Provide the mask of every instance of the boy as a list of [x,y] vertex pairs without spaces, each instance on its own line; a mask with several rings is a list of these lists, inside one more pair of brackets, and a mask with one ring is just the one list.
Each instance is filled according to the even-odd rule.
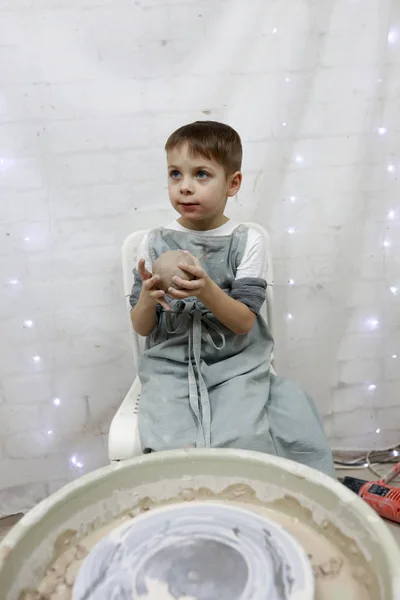
[[[229,220],[224,213],[227,200],[239,191],[241,184],[242,144],[237,132],[223,123],[201,121],[181,127],[167,139],[168,187],[170,202],[180,216],[177,221],[148,233],[139,249],[140,259],[131,296],[131,318],[135,332],[147,337],[145,350],[139,361],[139,375],[142,385],[139,419],[139,430],[144,451],[189,447],[228,447],[254,450],[283,456],[312,466],[334,476],[332,456],[312,400],[293,384],[269,373],[273,341],[260,311],[266,295],[265,242],[260,232]],[[157,278],[151,275],[152,264],[162,253],[175,249],[187,250],[195,260],[195,266],[180,265],[181,269],[195,277],[189,281],[174,277],[175,285],[166,293],[157,289]]]

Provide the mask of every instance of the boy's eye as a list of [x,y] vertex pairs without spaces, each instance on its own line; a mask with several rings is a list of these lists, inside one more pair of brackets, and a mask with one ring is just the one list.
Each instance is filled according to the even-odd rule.
[[200,179],[204,179],[208,177],[208,173],[204,171],[198,171],[197,176]]
[[178,178],[180,174],[181,173],[177,170],[173,170],[170,172],[170,176],[173,178]]

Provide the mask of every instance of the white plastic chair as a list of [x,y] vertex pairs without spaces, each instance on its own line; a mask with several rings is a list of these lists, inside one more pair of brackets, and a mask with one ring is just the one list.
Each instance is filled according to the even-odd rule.
[[[141,446],[138,427],[138,418],[141,384],[137,375],[131,387],[112,421],[109,432],[108,446],[109,460],[115,462],[128,459],[141,454]],[[145,340],[135,332],[132,326],[130,315],[131,308],[129,298],[134,281],[133,268],[138,264],[138,247],[147,231],[143,230],[131,233],[125,240],[122,247],[122,259],[123,281],[132,346],[133,350],[134,366],[137,372],[138,359]],[[266,229],[256,223],[247,223],[247,225],[260,231],[266,239],[266,256],[268,285],[266,295],[266,301],[262,308],[261,313],[268,323],[269,329],[273,334],[273,269],[269,235]],[[275,372],[272,365],[271,370]]]

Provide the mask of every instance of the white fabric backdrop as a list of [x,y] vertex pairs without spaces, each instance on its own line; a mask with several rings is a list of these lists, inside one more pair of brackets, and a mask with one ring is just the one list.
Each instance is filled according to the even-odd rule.
[[278,372],[298,380],[313,394],[323,415],[332,444],[337,448],[370,448],[399,442],[400,287],[399,114],[400,84],[400,3],[394,0],[200,0],[0,0],[0,516],[28,507],[75,476],[106,463],[106,435],[111,418],[133,378],[122,292],[119,256],[121,242],[132,229],[159,225],[173,217],[167,198],[163,145],[171,130],[192,120],[206,118],[227,121],[241,133],[245,150],[243,191],[228,206],[231,217],[260,222],[271,230],[275,268],[275,324]]

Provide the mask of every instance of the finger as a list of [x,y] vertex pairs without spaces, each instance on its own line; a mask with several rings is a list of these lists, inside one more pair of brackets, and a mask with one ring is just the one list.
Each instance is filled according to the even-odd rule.
[[145,269],[145,259],[140,259],[138,263],[138,270],[141,276],[143,276]]
[[150,290],[158,284],[160,277],[156,275],[155,276],[151,276],[150,278],[145,280],[143,284],[143,287],[148,291]]
[[165,296],[165,292],[162,290],[155,290],[149,292],[151,297],[158,300],[164,297]]
[[147,280],[151,278],[152,277],[152,273],[147,270],[145,264],[145,259],[141,259],[139,260],[138,269],[139,273],[142,279],[143,280]]
[[198,279],[188,281],[183,279],[178,276],[174,276],[173,278],[173,282],[180,288],[191,290],[197,289],[201,287],[202,287],[201,280],[196,280]]
[[166,311],[170,311],[170,307],[168,303],[164,300],[159,300],[158,302]]
[[148,272],[145,266],[145,259],[140,259],[138,265],[138,271],[143,281],[148,280],[152,275],[152,274]]
[[169,311],[170,307],[167,301],[164,299],[165,293],[163,290],[155,290],[157,291],[150,292],[151,297],[157,300],[157,301],[164,309]]
[[178,290],[172,287],[168,289],[168,294],[172,297],[178,299],[185,299],[189,297],[193,296],[193,292],[189,292],[181,290]]
[[184,263],[179,263],[178,265],[179,269],[180,269],[198,278],[204,277],[205,273],[204,269],[200,266],[192,265],[188,265]]

